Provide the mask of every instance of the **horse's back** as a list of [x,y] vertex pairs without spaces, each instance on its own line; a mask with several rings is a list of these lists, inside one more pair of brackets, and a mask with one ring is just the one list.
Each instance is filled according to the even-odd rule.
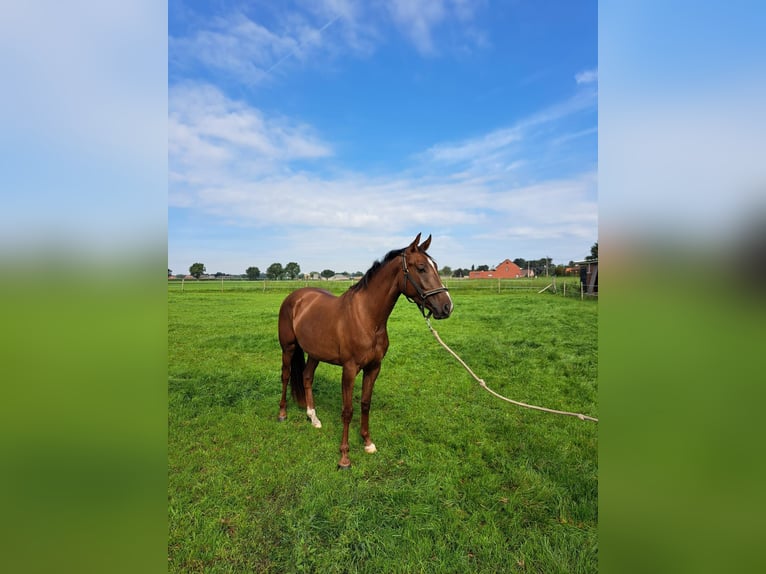
[[297,310],[319,304],[327,304],[338,299],[335,295],[326,290],[313,287],[304,287],[290,293],[284,300],[280,309],[280,321],[283,315],[289,313],[289,317],[294,318],[294,315]]

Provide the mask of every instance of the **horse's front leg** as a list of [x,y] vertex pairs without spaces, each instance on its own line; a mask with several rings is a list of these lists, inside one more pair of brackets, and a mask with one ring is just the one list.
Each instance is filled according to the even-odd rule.
[[349,449],[349,427],[353,414],[353,390],[355,378],[359,369],[354,365],[344,365],[342,376],[342,413],[343,431],[340,449],[341,457],[338,464],[338,468],[343,469],[349,469],[352,464],[348,455]]
[[363,383],[361,401],[361,435],[364,441],[364,450],[368,453],[375,453],[377,449],[370,437],[369,428],[369,414],[374,384],[379,373],[380,369],[380,362],[364,369]]

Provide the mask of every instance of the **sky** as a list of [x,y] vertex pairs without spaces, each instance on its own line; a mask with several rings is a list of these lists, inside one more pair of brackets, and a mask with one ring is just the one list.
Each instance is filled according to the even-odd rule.
[[442,267],[494,266],[505,259],[551,257],[556,264],[583,259],[598,240],[597,188],[598,82],[596,2],[505,2],[454,0],[243,2],[197,2],[170,0],[168,10],[168,268],[184,274],[193,262],[205,263],[207,271],[240,274],[253,265],[264,271],[271,263],[297,262],[303,271],[364,271],[388,251],[409,244],[418,233],[434,236],[430,253]]

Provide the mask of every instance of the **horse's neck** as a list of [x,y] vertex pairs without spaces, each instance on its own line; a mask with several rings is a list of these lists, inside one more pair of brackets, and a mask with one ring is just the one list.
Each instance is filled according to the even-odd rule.
[[365,289],[356,294],[356,302],[366,309],[367,315],[375,327],[385,326],[400,294],[399,275],[400,267],[398,258],[383,266],[368,284]]

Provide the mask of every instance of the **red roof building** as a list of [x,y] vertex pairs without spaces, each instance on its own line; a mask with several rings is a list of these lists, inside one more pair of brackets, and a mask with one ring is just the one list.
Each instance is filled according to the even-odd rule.
[[469,278],[474,279],[504,279],[519,278],[527,274],[526,270],[522,270],[518,265],[507,259],[497,265],[495,269],[490,271],[471,271],[469,274]]

